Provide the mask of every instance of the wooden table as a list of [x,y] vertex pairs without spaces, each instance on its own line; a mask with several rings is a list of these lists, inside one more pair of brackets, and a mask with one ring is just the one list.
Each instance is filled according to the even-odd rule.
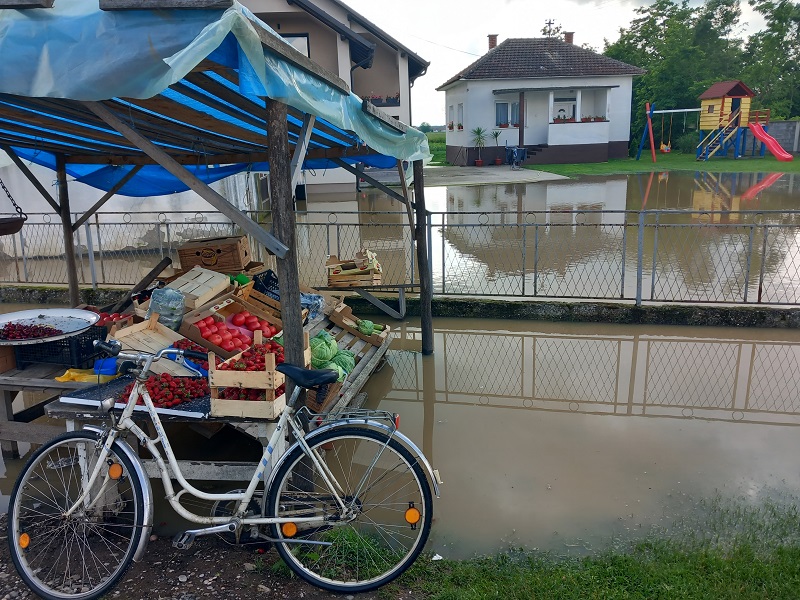
[[[64,373],[66,366],[41,364],[30,366],[24,369],[13,369],[0,375],[0,444],[3,456],[14,458],[19,456],[17,442],[43,443],[64,430],[54,426],[32,423],[31,421],[45,414],[45,406],[65,392],[90,386],[91,384],[76,382],[58,382],[53,378]],[[17,395],[25,390],[43,394],[42,400],[35,405],[17,413],[13,413],[12,404]]]

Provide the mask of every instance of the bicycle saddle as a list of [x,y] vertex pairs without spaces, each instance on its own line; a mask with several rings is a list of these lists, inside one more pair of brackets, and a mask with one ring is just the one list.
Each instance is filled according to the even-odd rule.
[[326,369],[315,370],[307,369],[289,364],[284,363],[276,366],[276,370],[282,373],[292,380],[299,386],[306,389],[309,389],[337,381],[339,375],[337,371]]

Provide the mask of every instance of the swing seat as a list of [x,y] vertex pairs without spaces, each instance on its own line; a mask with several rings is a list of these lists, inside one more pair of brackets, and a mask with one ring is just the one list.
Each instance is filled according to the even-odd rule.
[[671,147],[668,145],[662,143],[660,147],[660,151],[663,153],[668,153],[671,151]]
[[26,220],[26,217],[7,217],[3,218],[0,218],[0,236],[12,235],[18,233],[22,228]]

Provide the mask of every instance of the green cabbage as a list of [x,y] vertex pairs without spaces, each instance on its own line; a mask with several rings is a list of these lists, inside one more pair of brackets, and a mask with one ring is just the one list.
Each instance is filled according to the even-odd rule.
[[319,367],[314,368],[321,369],[327,369],[337,371],[339,375],[337,379],[338,382],[343,382],[347,374],[342,368],[342,367],[335,362],[327,361],[328,362],[321,363]]
[[331,360],[339,350],[336,340],[324,329],[310,340],[310,344],[312,355],[312,366],[315,368],[321,368],[320,365]]
[[348,374],[353,371],[355,364],[355,356],[353,352],[346,350],[340,350],[330,361],[338,365]]
[[369,336],[374,332],[375,328],[374,324],[371,320],[362,319],[358,325],[358,330],[363,334]]

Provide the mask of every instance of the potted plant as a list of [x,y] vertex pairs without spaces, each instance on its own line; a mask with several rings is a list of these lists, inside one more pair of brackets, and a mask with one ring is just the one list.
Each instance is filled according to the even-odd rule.
[[481,167],[483,164],[481,157],[481,149],[485,147],[487,135],[487,131],[485,128],[478,126],[471,130],[472,140],[473,145],[477,148],[478,157],[475,162],[475,166]]
[[454,125],[452,121],[448,123],[447,127],[449,131],[453,131],[454,129]]
[[457,129],[460,131],[463,130],[463,125],[462,123],[458,123],[457,125]]
[[[499,146],[499,142],[498,140],[501,134],[500,130],[496,129],[491,131],[491,135],[495,142],[496,146]],[[498,155],[495,159],[495,164],[499,166],[500,165],[502,164],[502,157]]]
[[497,125],[501,128],[508,128],[509,125],[508,122],[504,122]]

